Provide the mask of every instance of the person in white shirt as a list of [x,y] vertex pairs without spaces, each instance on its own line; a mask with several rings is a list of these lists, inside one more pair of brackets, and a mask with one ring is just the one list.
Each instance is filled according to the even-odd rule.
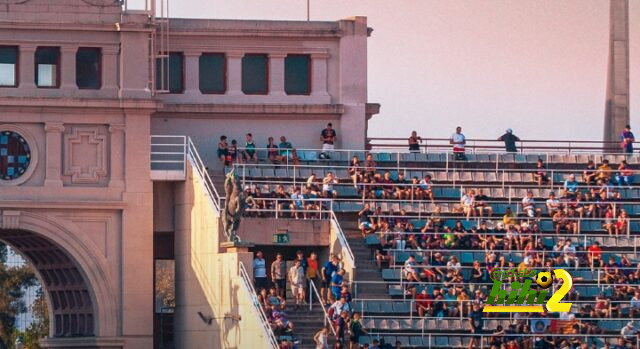
[[316,344],[316,349],[329,349],[328,338],[328,332],[329,332],[327,327],[324,327],[314,335],[314,340]]
[[456,160],[466,160],[465,151],[466,137],[461,133],[462,127],[458,126],[455,133],[452,134],[449,141],[452,146],[453,144],[453,150]]
[[324,198],[336,198],[337,196],[337,192],[338,191],[334,190],[333,185],[338,183],[338,181],[334,176],[332,172],[328,172],[325,178],[323,179],[322,184],[322,193]]
[[541,213],[540,209],[535,207],[535,201],[533,197],[533,193],[531,191],[527,191],[527,195],[522,199],[522,208],[524,213],[530,218],[537,216]]
[[632,318],[636,318],[639,314],[640,316],[640,291],[636,290],[633,297],[631,298],[630,305],[630,317]]
[[554,192],[549,193],[549,197],[546,201],[546,205],[548,213],[548,214],[551,218],[555,213],[556,211],[560,209],[560,203],[558,199],[555,196]]
[[258,292],[262,289],[268,289],[268,281],[266,271],[266,262],[263,257],[263,253],[257,250],[255,259],[253,261],[253,265],[254,279],[255,287]]
[[290,269],[288,273],[288,278],[291,285],[292,293],[296,298],[296,302],[295,309],[298,310],[300,306],[304,301],[305,293],[306,280],[306,276],[303,268],[302,268],[300,260],[295,260],[293,265]]
[[572,243],[571,239],[566,239],[564,247],[562,249],[564,262],[568,265],[574,264],[577,269],[578,266],[578,260],[576,257],[576,250],[575,246],[572,245]]
[[474,217],[475,215],[475,191],[473,190],[469,190],[461,199],[461,205],[463,209],[464,214],[466,214],[467,221],[473,213]]

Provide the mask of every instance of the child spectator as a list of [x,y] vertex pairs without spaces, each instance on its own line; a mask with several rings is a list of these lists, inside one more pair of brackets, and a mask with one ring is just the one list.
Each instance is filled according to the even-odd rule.
[[218,144],[217,154],[220,161],[224,163],[225,167],[226,166],[228,165],[227,160],[228,155],[228,150],[227,137],[224,135],[222,135]]

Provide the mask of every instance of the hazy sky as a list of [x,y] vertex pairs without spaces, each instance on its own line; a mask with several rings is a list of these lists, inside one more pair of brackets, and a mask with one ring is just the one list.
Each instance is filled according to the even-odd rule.
[[[311,0],[311,20],[335,20],[356,15],[367,16],[369,25],[375,30],[368,42],[368,84],[369,102],[382,103],[381,113],[370,122],[369,135],[405,137],[414,128],[424,137],[448,137],[457,124],[469,138],[498,137],[509,126],[522,138],[554,139],[602,139],[609,29],[608,24],[609,0],[601,0]],[[305,20],[306,16],[306,0],[175,0],[171,2],[171,17],[186,17]],[[630,0],[631,28],[631,110],[632,128],[640,135],[640,1]]]

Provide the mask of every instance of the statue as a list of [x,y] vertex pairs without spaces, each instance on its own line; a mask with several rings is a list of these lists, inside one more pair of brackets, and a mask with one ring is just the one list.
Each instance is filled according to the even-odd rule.
[[240,240],[237,235],[237,230],[239,226],[242,215],[243,216],[246,206],[243,192],[239,183],[235,175],[235,167],[226,176],[224,185],[225,191],[225,206],[222,214],[223,228],[229,242],[239,242]]

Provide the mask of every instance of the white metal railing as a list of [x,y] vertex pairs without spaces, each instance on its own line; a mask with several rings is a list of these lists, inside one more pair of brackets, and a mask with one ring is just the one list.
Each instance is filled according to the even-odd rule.
[[342,249],[344,255],[347,259],[347,265],[351,265],[354,270],[356,267],[355,262],[355,258],[348,243],[348,241],[344,233],[334,212],[331,210],[331,223],[334,227],[337,237]]
[[278,349],[278,342],[273,332],[269,322],[261,306],[252,283],[252,280],[249,276],[243,263],[239,262],[239,272],[242,283],[252,304],[252,309],[256,318],[259,322],[259,324],[263,331],[263,333],[269,344],[271,349]]
[[208,195],[212,203],[217,214],[219,215],[222,209],[220,196],[217,191],[197,150],[191,139],[187,137],[187,155],[196,170],[196,172],[201,178],[203,182],[206,189]]
[[[333,201],[330,199],[294,199],[290,198],[286,199],[277,198],[251,197],[246,199],[248,206],[245,211],[245,217],[254,214],[260,217],[268,217],[277,219],[282,218],[321,220],[331,219]],[[302,208],[298,207],[298,203],[293,204],[294,201],[302,204]]]
[[151,170],[176,171],[181,171],[183,176],[186,174],[186,162],[188,137],[184,136],[162,135],[152,135],[150,138],[151,145],[150,158],[150,166]]
[[332,321],[329,316],[327,310],[317,289],[313,281],[314,280],[309,280],[309,311],[313,311],[313,304],[314,294],[322,309],[324,317],[324,326],[327,326],[328,323],[330,328],[335,338],[337,338],[337,334],[333,325]]

